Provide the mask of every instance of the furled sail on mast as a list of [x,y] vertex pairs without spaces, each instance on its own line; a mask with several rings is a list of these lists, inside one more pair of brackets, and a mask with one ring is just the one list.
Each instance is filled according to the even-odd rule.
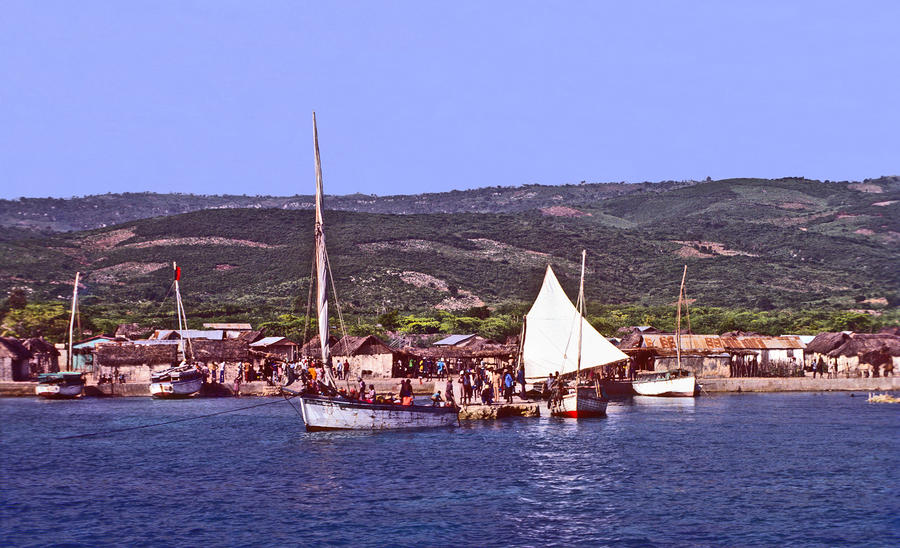
[[322,209],[323,189],[323,182],[315,113],[313,113],[316,179],[315,240],[317,306],[318,332],[320,340],[322,361],[325,371],[325,381],[331,386],[335,385],[331,370],[331,365],[329,339],[329,316],[327,292],[328,286],[328,270]]
[[526,377],[530,381],[544,378],[557,372],[563,375],[578,371],[579,326],[581,330],[581,370],[588,369],[628,359],[626,355],[612,344],[588,323],[566,295],[552,270],[548,264],[542,287],[532,307],[526,316],[527,330],[522,351]]

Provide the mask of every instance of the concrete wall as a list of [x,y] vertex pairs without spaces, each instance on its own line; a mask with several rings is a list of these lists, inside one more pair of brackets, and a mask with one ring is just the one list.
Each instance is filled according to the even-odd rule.
[[900,390],[900,377],[862,378],[846,378],[828,379],[805,377],[785,378],[703,378],[698,381],[705,392],[770,392],[793,391],[849,391],[870,392],[893,391]]

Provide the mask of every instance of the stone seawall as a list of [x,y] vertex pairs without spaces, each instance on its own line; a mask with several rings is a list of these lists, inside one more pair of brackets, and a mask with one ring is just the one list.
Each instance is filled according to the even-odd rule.
[[810,392],[827,391],[853,391],[870,392],[893,391],[900,390],[900,377],[861,378],[814,378],[809,377],[775,378],[704,378],[697,381],[701,384],[703,392],[775,392],[798,391]]

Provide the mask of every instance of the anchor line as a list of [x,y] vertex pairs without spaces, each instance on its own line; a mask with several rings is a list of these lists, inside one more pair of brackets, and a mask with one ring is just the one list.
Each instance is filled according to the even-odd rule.
[[[162,422],[117,429],[103,431],[90,433],[58,437],[59,440],[84,438],[147,428],[201,419],[224,414],[260,407],[277,403],[281,403],[281,400],[275,400],[253,405],[201,415],[183,418]],[[295,396],[287,397],[285,394],[285,400],[293,406],[290,400]]]

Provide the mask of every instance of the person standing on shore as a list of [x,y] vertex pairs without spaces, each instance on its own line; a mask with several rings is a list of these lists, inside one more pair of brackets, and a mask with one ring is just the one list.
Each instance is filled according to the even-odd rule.
[[514,385],[515,383],[512,375],[507,369],[503,379],[506,401],[506,403],[511,404],[513,400]]
[[525,376],[524,365],[520,365],[517,372],[516,377],[516,382],[520,384],[521,388],[521,397],[523,400],[526,399],[526,381]]
[[234,383],[233,389],[235,398],[240,396],[240,389],[244,373],[244,366],[242,362],[238,367],[237,373],[235,378]]

